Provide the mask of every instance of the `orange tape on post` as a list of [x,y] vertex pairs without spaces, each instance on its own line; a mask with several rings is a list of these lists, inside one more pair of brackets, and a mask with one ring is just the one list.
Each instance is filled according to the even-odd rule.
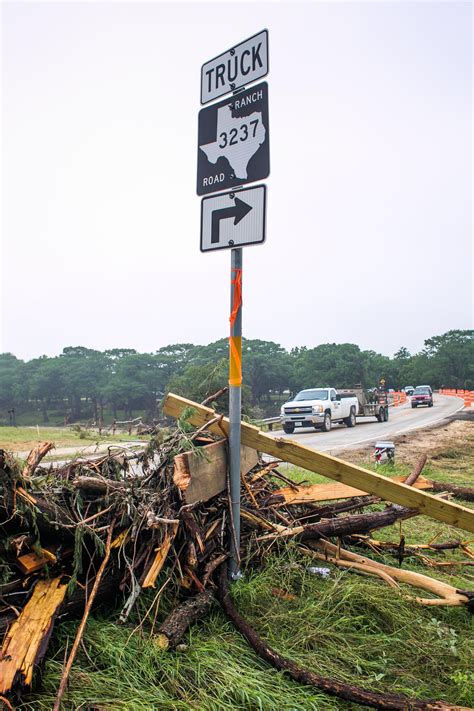
[[240,387],[242,383],[242,361],[241,357],[242,349],[242,336],[232,336],[229,339],[230,355],[229,385]]
[[242,269],[233,269],[235,272],[235,279],[232,279],[230,283],[234,285],[232,310],[229,321],[230,319],[231,329],[232,329],[235,323],[238,311],[242,304]]
[[229,339],[230,360],[229,377],[229,385],[239,387],[242,385],[242,340],[241,336],[234,336],[232,333],[238,312],[242,304],[242,269],[232,269],[235,273],[235,278],[230,281],[234,285],[233,296],[233,300],[232,309],[230,317],[231,335]]

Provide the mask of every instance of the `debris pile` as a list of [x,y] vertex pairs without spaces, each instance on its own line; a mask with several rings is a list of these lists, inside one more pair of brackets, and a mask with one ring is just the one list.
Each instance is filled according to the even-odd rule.
[[[125,623],[143,590],[174,586],[181,602],[161,624],[157,642],[164,648],[175,648],[190,624],[205,614],[216,596],[229,617],[260,656],[297,679],[345,699],[375,707],[407,709],[407,698],[376,694],[302,669],[266,646],[234,608],[227,584],[227,560],[233,528],[228,497],[226,421],[207,408],[208,415],[196,430],[190,423],[202,407],[193,403],[194,408],[181,410],[176,428],[165,438],[154,432],[146,449],[140,453],[123,450],[90,460],[78,460],[59,466],[41,464],[52,445],[46,442],[35,448],[22,468],[7,452],[0,455],[0,649],[0,699],[8,706],[34,683],[34,673],[47,651],[54,625],[67,617],[80,618],[75,640],[66,661],[55,707],[59,709],[71,667],[91,609],[100,602],[121,600],[120,622]],[[415,597],[421,604],[473,606],[473,594],[420,574],[385,565],[344,549],[348,545],[392,552],[400,565],[406,556],[416,555],[429,564],[447,545],[425,544],[418,547],[381,543],[372,537],[372,531],[418,514],[418,509],[391,503],[381,510],[364,512],[365,508],[381,501],[378,496],[342,483],[307,486],[296,484],[285,476],[278,461],[264,462],[253,446],[242,446],[241,558],[246,566],[259,565],[268,552],[294,539],[310,561],[314,558],[377,577],[394,588],[406,583],[424,591],[427,597]],[[401,487],[415,491],[433,488],[428,480],[420,478],[423,461]],[[453,541],[449,547],[464,550],[467,564],[474,564],[474,554],[463,541]],[[440,702],[410,701],[410,708],[451,708]],[[445,500],[445,507],[469,511]]]

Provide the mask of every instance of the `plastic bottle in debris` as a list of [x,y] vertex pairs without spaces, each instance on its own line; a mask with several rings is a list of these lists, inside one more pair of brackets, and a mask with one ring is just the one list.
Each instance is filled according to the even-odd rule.
[[329,578],[330,576],[330,569],[325,567],[310,566],[307,569],[309,573],[325,578]]

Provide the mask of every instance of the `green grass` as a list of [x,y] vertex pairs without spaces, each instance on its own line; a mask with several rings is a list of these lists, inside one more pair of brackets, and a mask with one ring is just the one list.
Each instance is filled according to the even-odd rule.
[[[306,557],[291,543],[263,559],[262,568],[247,567],[243,579],[231,587],[237,609],[274,649],[317,673],[381,692],[406,694],[411,697],[436,699],[469,707],[474,705],[474,619],[465,608],[424,607],[401,596],[412,588],[390,589],[381,581],[331,567],[328,580],[310,573],[308,567],[325,565]],[[137,623],[154,599],[152,594],[141,599],[135,619],[125,626],[116,625],[119,608],[99,611],[89,620],[84,638],[88,656],[81,650],[73,668],[63,708],[102,711],[152,711],[156,709],[298,711],[331,711],[360,708],[296,683],[261,661],[223,615],[216,603],[209,617],[195,624],[185,637],[186,648],[179,652],[164,652],[153,642],[156,628],[174,602],[170,593],[162,599],[137,631]],[[57,635],[48,656],[41,690],[28,696],[18,710],[50,711],[59,683],[66,647],[70,648],[78,622],[68,622],[57,626]],[[459,483],[472,481],[474,470],[474,448],[454,445],[434,457],[424,473],[428,477]],[[422,516],[403,522],[401,530],[408,543],[426,543],[438,533],[440,542],[470,535]],[[474,589],[474,568],[430,569],[410,557],[403,566],[446,581],[462,589]],[[328,480],[313,473],[289,467],[284,473],[299,481],[314,483]],[[398,524],[373,533],[376,538],[398,542],[401,531]],[[376,471],[388,475],[407,474],[411,467],[400,462],[394,467],[379,467]],[[434,560],[456,560],[460,555],[456,551],[437,556]],[[395,566],[395,559],[386,553],[377,558]],[[277,590],[290,594],[290,599],[283,599]],[[156,626],[151,624],[156,612]]]
[[[472,644],[473,621],[465,609],[431,609],[409,602],[380,583],[351,573],[332,570],[330,579],[322,579],[307,571],[311,562],[290,545],[285,552],[268,558],[263,569],[246,571],[244,579],[233,586],[232,591],[237,607],[269,644],[283,654],[318,673],[379,691],[403,693],[421,698],[435,698],[466,705],[474,704],[474,648]],[[347,709],[356,707],[294,682],[259,660],[222,614],[216,604],[210,616],[193,627],[187,635],[185,652],[163,652],[154,642],[150,623],[132,634],[136,621],[124,627],[115,623],[117,611],[107,618],[98,615],[89,622],[84,639],[89,658],[81,651],[73,669],[63,709],[125,709],[147,711],[154,709],[259,709],[266,710]],[[60,626],[54,649],[47,662],[41,693],[31,694],[18,709],[51,710],[60,678],[66,644],[70,646],[77,623],[68,622]],[[276,586],[295,596],[294,600],[283,600],[271,590]],[[158,621],[162,618],[168,605],[168,600],[159,612]]]
[[40,441],[51,441],[55,443],[56,447],[76,447],[79,449],[83,447],[97,442],[101,443],[127,441],[140,439],[136,435],[118,434],[114,436],[108,433],[106,436],[99,437],[98,433],[86,430],[76,431],[70,426],[62,428],[40,426],[38,427],[0,427],[0,448],[10,451],[25,451],[32,448]]

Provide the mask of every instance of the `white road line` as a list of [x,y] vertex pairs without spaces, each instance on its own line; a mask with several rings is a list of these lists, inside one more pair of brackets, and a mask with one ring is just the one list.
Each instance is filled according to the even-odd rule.
[[[457,409],[434,420],[430,420],[424,424],[418,424],[415,426],[404,427],[386,436],[395,437],[401,434],[419,429],[423,429],[425,427],[430,427],[452,416],[464,408],[464,403],[462,402]],[[365,439],[334,447],[333,449],[325,450],[329,452],[334,451],[334,452],[357,445],[377,439],[377,437],[369,437]]]

